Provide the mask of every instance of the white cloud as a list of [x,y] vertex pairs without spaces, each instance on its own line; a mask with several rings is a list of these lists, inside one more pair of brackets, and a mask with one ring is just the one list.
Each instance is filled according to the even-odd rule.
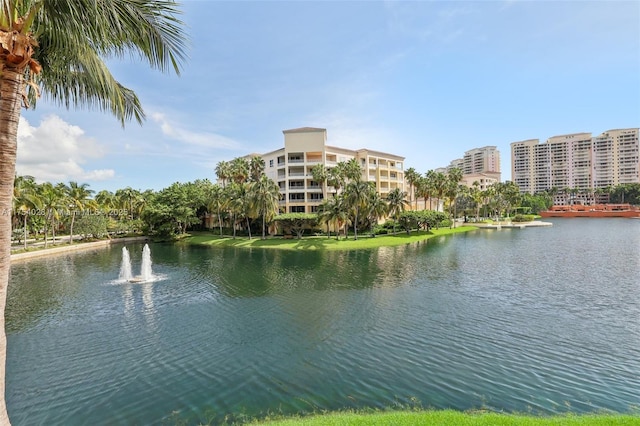
[[159,124],[163,134],[182,143],[202,147],[226,149],[237,149],[240,145],[232,139],[218,134],[205,132],[194,132],[180,127],[171,122],[163,113],[151,113],[152,120]]
[[61,182],[71,180],[106,180],[114,177],[115,173],[113,169],[91,170],[84,170],[83,165],[90,159],[102,158],[106,153],[105,148],[94,139],[86,136],[84,131],[80,127],[69,124],[56,115],[51,115],[44,118],[37,127],[32,126],[24,117],[20,118],[18,129],[18,148],[16,168],[18,174],[34,176],[38,181]]

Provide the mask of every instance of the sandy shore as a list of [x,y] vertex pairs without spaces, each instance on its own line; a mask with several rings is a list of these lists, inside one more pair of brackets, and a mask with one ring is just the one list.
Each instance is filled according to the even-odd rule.
[[23,261],[41,257],[50,256],[85,250],[101,248],[114,244],[116,244],[148,241],[150,239],[144,235],[140,237],[114,238],[114,239],[91,242],[81,243],[70,245],[60,246],[44,249],[40,249],[28,252],[20,253],[11,255],[11,262]]

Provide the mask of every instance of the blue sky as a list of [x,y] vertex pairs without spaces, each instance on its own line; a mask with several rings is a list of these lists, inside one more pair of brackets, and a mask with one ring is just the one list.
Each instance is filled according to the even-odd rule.
[[109,63],[116,78],[139,94],[148,117],[143,127],[131,122],[123,129],[115,118],[97,111],[67,110],[41,98],[36,110],[23,111],[19,133],[18,172],[54,182],[73,180],[89,184],[93,190],[125,188],[160,190],[176,181],[185,182],[201,178],[215,179],[214,169],[217,162],[254,152],[263,153],[283,146],[283,130],[306,126],[327,128],[328,144],[355,149],[369,148],[406,156],[405,166],[422,172],[446,165],[469,149],[495,144],[501,152],[503,179],[510,179],[510,142],[533,138],[544,140],[555,135],[580,132],[598,134],[612,128],[640,127],[640,2],[586,1],[410,1],[289,1],[185,1],[182,6],[190,47],[180,78],[151,70],[135,58]]

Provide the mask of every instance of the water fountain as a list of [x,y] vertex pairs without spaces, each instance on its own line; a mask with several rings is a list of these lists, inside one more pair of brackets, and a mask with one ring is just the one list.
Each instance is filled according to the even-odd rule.
[[151,258],[149,244],[145,244],[143,249],[141,269],[141,273],[140,277],[142,281],[148,281],[152,279]]
[[130,255],[127,248],[123,246],[122,253],[122,259],[119,276],[119,281],[129,282],[133,283],[138,282],[148,282],[153,280],[151,253],[148,244],[145,244],[143,250],[141,268],[141,272],[139,276],[133,276]]
[[125,246],[122,249],[122,259],[120,269],[119,277],[119,281],[129,281],[133,278],[132,273],[130,255],[128,250]]

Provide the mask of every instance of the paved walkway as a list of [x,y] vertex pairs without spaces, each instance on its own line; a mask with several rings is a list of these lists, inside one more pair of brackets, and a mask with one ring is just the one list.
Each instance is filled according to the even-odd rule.
[[537,221],[530,222],[510,222],[486,223],[475,223],[472,225],[482,229],[514,229],[522,229],[530,227],[541,227],[552,226],[553,224],[549,222]]
[[[35,258],[72,252],[83,250],[93,249],[105,247],[112,244],[149,241],[149,238],[145,236],[140,237],[134,237],[116,238],[92,242],[80,242],[70,245],[66,244],[44,249],[39,249],[27,252],[14,254],[11,255],[11,262],[18,261],[27,260]],[[66,239],[68,242],[68,237]]]

